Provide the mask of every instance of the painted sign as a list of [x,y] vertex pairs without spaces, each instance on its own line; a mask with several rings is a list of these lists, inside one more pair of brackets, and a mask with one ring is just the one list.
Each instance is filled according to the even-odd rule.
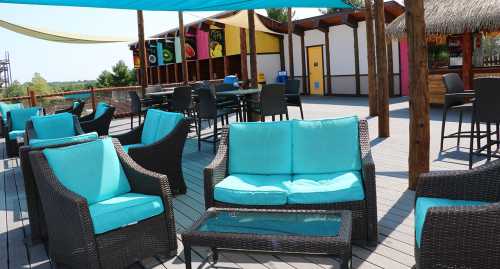
[[209,36],[210,57],[212,58],[223,57],[224,55],[225,41],[224,34],[224,30],[222,29],[210,29]]
[[148,66],[153,67],[158,65],[158,60],[157,45],[157,41],[155,40],[148,40],[146,43],[146,48],[147,56]]
[[196,50],[196,38],[193,36],[186,36],[185,41],[185,50],[186,60],[196,60],[197,55]]
[[134,68],[140,68],[140,60],[139,51],[135,49],[133,51],[133,56]]

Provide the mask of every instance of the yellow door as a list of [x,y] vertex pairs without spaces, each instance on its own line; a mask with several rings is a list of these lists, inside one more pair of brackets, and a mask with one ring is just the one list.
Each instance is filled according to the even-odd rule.
[[309,87],[311,95],[324,95],[324,80],[323,57],[323,50],[321,46],[315,46],[313,47],[308,47],[308,60],[309,82]]

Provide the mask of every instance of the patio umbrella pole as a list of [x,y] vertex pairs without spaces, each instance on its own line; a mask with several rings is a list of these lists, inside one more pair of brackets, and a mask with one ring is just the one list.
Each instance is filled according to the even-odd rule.
[[368,86],[369,108],[369,114],[373,117],[378,115],[377,87],[376,78],[376,66],[375,51],[374,34],[373,30],[374,26],[373,21],[373,9],[372,0],[365,0],[366,24],[366,31],[368,67]]
[[428,82],[428,67],[427,48],[425,31],[424,6],[423,0],[405,0],[406,14],[406,25],[409,49],[409,85],[410,105],[409,110],[410,114],[409,147],[409,189],[416,190],[419,175],[429,171],[430,130],[428,97],[429,93]]
[[149,86],[148,85],[147,64],[145,42],[144,26],[143,11],[141,10],[137,10],[137,14],[138,34],[139,47],[140,67],[140,82],[142,89],[142,95],[143,97],[145,93],[145,89]]
[[386,46],[385,27],[384,0],[375,0],[375,19],[376,40],[377,62],[378,86],[378,136],[381,138],[386,138],[390,136],[389,119],[389,90],[387,53]]
[[290,79],[293,79],[295,75],[294,68],[294,61],[293,40],[293,32],[294,28],[292,14],[293,16],[292,8],[288,8],[287,10],[288,26],[288,54],[289,62],[289,75]]

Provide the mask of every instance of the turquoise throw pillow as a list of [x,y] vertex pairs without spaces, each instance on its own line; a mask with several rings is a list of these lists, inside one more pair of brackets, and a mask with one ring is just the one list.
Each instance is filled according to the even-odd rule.
[[31,147],[46,147],[50,146],[57,145],[72,143],[88,141],[97,140],[99,135],[95,132],[91,132],[93,133],[89,133],[76,136],[65,137],[61,138],[49,139],[30,139],[29,143]]
[[41,109],[42,108],[36,107],[32,107],[30,108],[16,109],[9,111],[10,113],[12,125],[12,130],[25,130],[26,124],[27,121],[31,119],[31,117],[40,115]]
[[358,117],[349,117],[345,118],[313,121],[293,121],[293,174],[302,174],[333,173],[340,172],[361,170],[361,160],[359,140],[358,121]]
[[116,152],[111,137],[90,142],[61,148],[44,149],[43,152],[47,159],[50,166],[60,182],[68,189],[86,198],[89,204],[93,204],[102,201],[130,192],[131,189],[129,183]]
[[292,126],[290,121],[283,121],[281,122],[255,123],[235,123],[230,125],[229,132],[229,174],[292,174]]
[[106,112],[109,107],[109,105],[103,102],[101,102],[96,106],[96,110],[94,115],[94,119],[97,119],[106,113]]
[[45,116],[38,116],[32,117],[33,126],[38,139],[53,139],[66,137],[70,137],[76,135],[73,116],[71,113],[61,113]]
[[148,109],[147,113],[143,128],[141,140],[141,144],[148,145],[152,144],[158,141],[167,136],[170,132],[174,130],[178,123],[184,118],[183,114],[179,113],[167,112],[161,110],[155,109]]

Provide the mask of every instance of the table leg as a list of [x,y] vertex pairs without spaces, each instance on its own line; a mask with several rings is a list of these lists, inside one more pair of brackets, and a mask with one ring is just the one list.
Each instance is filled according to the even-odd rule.
[[184,242],[184,250],[185,264],[185,268],[187,269],[191,269],[191,248],[189,244],[185,244]]
[[219,256],[218,252],[216,248],[211,248],[213,264],[216,264],[218,261]]

